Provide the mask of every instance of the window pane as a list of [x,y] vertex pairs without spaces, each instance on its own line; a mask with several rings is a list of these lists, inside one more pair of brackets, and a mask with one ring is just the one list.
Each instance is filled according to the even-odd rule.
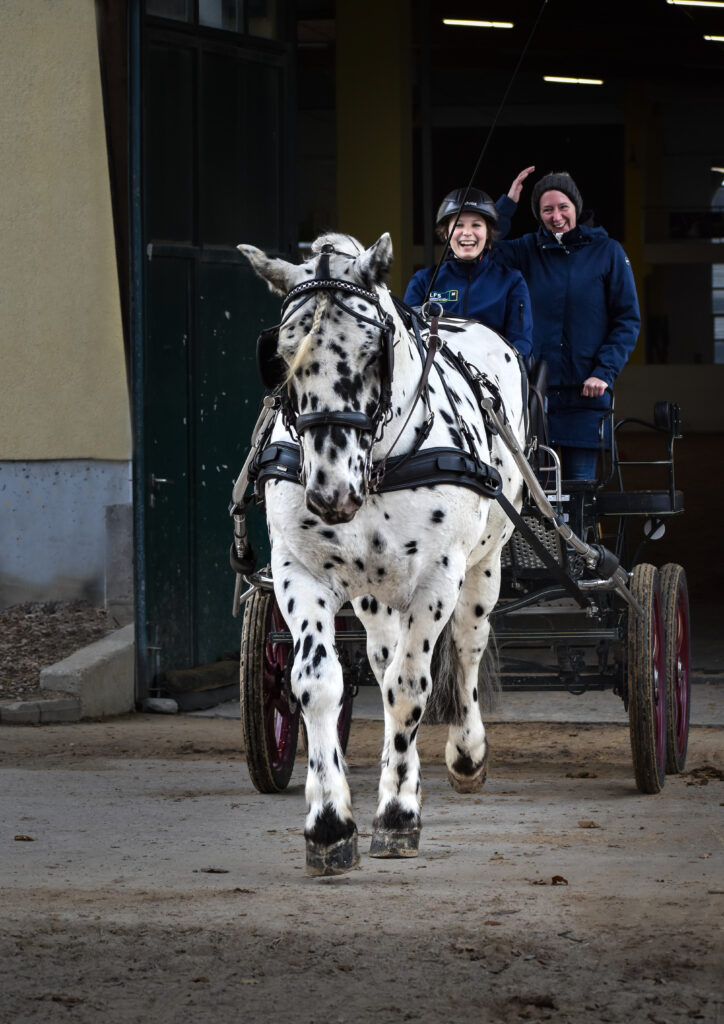
[[712,289],[712,305],[714,314],[724,314],[724,289]]
[[273,39],[279,38],[278,0],[248,0],[248,31],[250,35],[262,38]]
[[714,319],[714,338],[718,341],[724,341],[724,316],[716,316]]
[[712,288],[724,288],[724,264],[712,264]]
[[724,341],[715,341],[714,348],[714,363],[720,364],[724,363]]
[[190,21],[192,17],[192,0],[146,0],[146,14],[182,21]]
[[240,33],[243,29],[243,0],[199,0],[199,24]]

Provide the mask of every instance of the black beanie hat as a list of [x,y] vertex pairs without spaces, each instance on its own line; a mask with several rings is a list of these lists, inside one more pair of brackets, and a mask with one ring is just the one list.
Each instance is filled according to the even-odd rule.
[[542,195],[549,190],[554,190],[564,193],[575,206],[577,221],[581,214],[583,204],[581,195],[571,176],[566,172],[558,172],[545,175],[534,185],[531,196],[532,211],[536,219],[540,221],[540,200]]

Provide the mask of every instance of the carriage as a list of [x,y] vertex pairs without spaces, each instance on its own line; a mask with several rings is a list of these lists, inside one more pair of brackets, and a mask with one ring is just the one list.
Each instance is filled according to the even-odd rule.
[[[543,381],[527,390],[528,378],[496,338],[490,341],[493,370],[472,370],[463,348],[471,325],[442,319],[433,308],[420,318],[387,297],[372,268],[380,253],[342,236],[324,236],[303,274],[280,269],[251,247],[241,247],[259,274],[285,295],[282,329],[297,322],[297,337],[282,363],[278,329],[261,335],[257,356],[268,395],[231,506],[236,531],[230,557],[236,573],[235,614],[243,603],[240,703],[251,782],[262,793],[280,792],[289,784],[303,718],[312,774],[328,741],[337,770],[349,736],[354,698],[360,686],[378,682],[385,696],[383,775],[394,761],[392,795],[376,816],[371,856],[415,856],[419,837],[419,808],[412,796],[401,812],[401,795],[417,762],[406,760],[420,722],[436,718],[418,689],[406,705],[405,734],[395,706],[413,687],[402,675],[389,682],[400,608],[386,607],[396,624],[385,632],[378,604],[390,591],[371,584],[369,593],[348,585],[350,559],[323,549],[326,594],[338,595],[328,610],[339,669],[334,706],[325,706],[325,741],[306,705],[310,693],[299,674],[314,675],[310,658],[324,648],[310,632],[287,588],[295,582],[254,569],[244,522],[249,505],[262,500],[268,484],[278,508],[270,520],[275,532],[278,566],[289,566],[287,505],[275,496],[278,485],[309,491],[315,476],[301,438],[312,439],[319,455],[322,431],[343,445],[355,431],[362,439],[363,497],[338,496],[331,514],[317,494],[306,500],[307,527],[331,536],[366,506],[383,504],[388,521],[406,507],[394,501],[414,492],[421,506],[448,484],[453,494],[475,492],[472,508],[488,514],[476,543],[490,546],[482,561],[460,574],[451,603],[429,597],[430,629],[441,648],[445,633],[437,619],[454,621],[458,638],[470,633],[469,665],[456,669],[461,706],[441,714],[451,729],[446,755],[451,784],[462,793],[477,790],[484,780],[487,748],[483,729],[467,718],[471,694],[477,710],[477,680],[492,623],[503,688],[612,689],[628,709],[635,783],[643,794],[659,792],[667,774],[684,769],[689,725],[689,609],[685,570],[679,565],[656,566],[642,559],[648,545],[662,535],[666,519],[683,511],[683,496],[675,487],[673,446],[680,433],[679,409],[674,403],[657,403],[652,422],[615,420],[612,401],[599,480],[564,482],[556,452],[542,442]],[[342,410],[319,412],[310,404],[307,380],[324,347],[320,305],[325,309],[335,339],[354,322],[373,349],[364,366],[379,365],[377,384],[362,411],[348,386],[331,388]],[[328,792],[321,799],[308,776],[307,802],[321,801],[315,822],[307,821],[307,869],[313,874],[337,874],[357,862],[356,830],[318,825],[331,805]],[[624,486],[629,462],[621,457],[619,439],[632,426],[653,432],[663,445],[662,456],[648,462],[664,477],[659,490],[629,490]],[[398,406],[395,424],[393,382],[405,349],[415,367],[407,383],[409,412]],[[462,452],[429,442],[435,413]],[[317,354],[300,361],[294,353],[318,331]],[[449,363],[448,382],[440,371],[432,384],[435,360]],[[348,350],[336,356],[343,385]],[[394,448],[409,426],[413,442]],[[404,552],[419,554],[417,540],[407,540]],[[419,676],[425,691],[431,653]],[[475,447],[485,448],[489,461],[475,459]],[[431,520],[440,522],[446,511],[434,509]],[[296,386],[296,408],[286,404]],[[372,462],[374,443],[384,454]],[[418,656],[411,643],[404,657]],[[494,607],[482,607],[491,593]]]

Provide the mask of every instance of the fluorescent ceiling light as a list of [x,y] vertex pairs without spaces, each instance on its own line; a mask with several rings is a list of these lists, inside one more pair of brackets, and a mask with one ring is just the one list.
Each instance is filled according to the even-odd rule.
[[724,0],[667,0],[667,3],[671,5],[692,6],[703,7],[720,8],[724,7]]
[[544,81],[548,82],[568,84],[587,85],[600,85],[604,84],[602,79],[597,79],[579,78],[556,76],[543,76]]
[[724,167],[718,166],[711,166],[710,170],[715,173],[724,173]]
[[512,29],[515,24],[508,22],[502,22],[444,18],[442,24],[450,26],[488,28],[501,29]]
[[704,40],[711,41],[724,42],[724,35],[704,35]]

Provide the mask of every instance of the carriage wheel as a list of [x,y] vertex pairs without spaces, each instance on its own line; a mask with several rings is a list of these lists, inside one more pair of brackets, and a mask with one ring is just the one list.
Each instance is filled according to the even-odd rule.
[[666,670],[667,722],[667,740],[666,773],[673,774],[682,772],[685,766],[688,742],[691,688],[690,671],[690,628],[688,590],[685,570],[680,565],[669,563],[660,570]]
[[661,590],[658,571],[653,565],[642,563],[634,567],[630,591],[643,607],[642,616],[630,609],[628,625],[628,683],[630,734],[636,784],[641,792],[649,794],[658,793],[664,785],[666,760],[666,672]]
[[272,642],[271,633],[285,631],[287,627],[272,592],[258,590],[250,597],[245,606],[241,645],[240,704],[248,770],[252,783],[260,793],[279,793],[287,787],[294,767],[299,728],[299,708],[292,710],[284,692],[284,676],[292,657],[291,644]]

